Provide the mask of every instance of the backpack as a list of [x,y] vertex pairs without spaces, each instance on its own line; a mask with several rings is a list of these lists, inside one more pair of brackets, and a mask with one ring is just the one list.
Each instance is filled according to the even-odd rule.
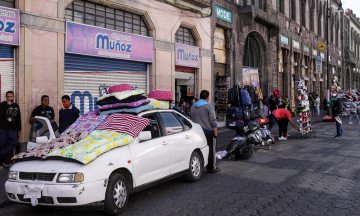
[[243,108],[241,107],[229,107],[227,111],[227,119],[236,119],[238,120],[243,119]]
[[263,112],[265,117],[268,117],[269,113],[269,109],[268,106],[264,105],[263,106]]
[[261,134],[263,140],[268,140],[272,138],[271,133],[268,129],[261,128],[255,132]]
[[248,92],[251,99],[252,104],[253,103],[256,102],[255,97],[256,94],[255,93],[254,87],[251,85],[245,85],[244,87]]
[[245,133],[250,132],[255,132],[258,128],[259,130],[259,126],[256,120],[251,120],[247,122],[246,122],[243,128],[243,129]]
[[243,119],[246,121],[250,120],[250,118],[251,106],[249,105],[243,105]]
[[263,102],[261,101],[259,101],[259,107],[258,105],[259,109],[260,116],[262,119],[266,119],[265,118],[263,107]]
[[257,121],[259,125],[263,125],[269,123],[269,122],[268,118],[263,119],[261,118],[257,118],[256,121]]
[[255,87],[255,89],[256,95],[257,95],[259,100],[263,100],[263,95],[260,87]]
[[243,130],[244,128],[244,121],[242,120],[232,119],[228,119],[226,123],[226,127],[231,130]]
[[228,94],[228,103],[234,106],[238,106],[240,105],[240,101],[238,100],[240,100],[239,95],[238,87],[237,85],[229,89]]
[[261,144],[259,143],[263,142],[263,140],[261,136],[262,135],[260,135],[257,133],[249,133],[251,134],[247,134],[246,137],[249,142],[253,144]]
[[243,105],[252,105],[252,101],[248,91],[245,89],[241,89],[241,101]]
[[253,109],[251,109],[250,114],[250,118],[251,120],[255,120],[256,118],[256,111],[255,107],[257,107],[256,102],[253,106]]

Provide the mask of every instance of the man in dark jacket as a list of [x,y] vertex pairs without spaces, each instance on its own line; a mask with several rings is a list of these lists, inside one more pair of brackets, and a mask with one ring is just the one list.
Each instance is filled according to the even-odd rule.
[[21,118],[19,106],[13,102],[14,98],[14,94],[12,91],[8,91],[6,94],[7,101],[2,102],[0,105],[0,160],[5,168],[10,166],[7,161],[7,157],[16,146],[17,144],[19,134],[20,136],[21,126]]
[[336,123],[337,131],[337,135],[333,138],[336,139],[342,139],[343,137],[342,127],[341,126],[342,122],[341,120],[343,112],[343,103],[341,98],[335,89],[334,91],[333,89],[333,95],[334,99],[332,105],[332,109],[333,117]]
[[190,111],[191,119],[196,123],[200,124],[204,131],[207,141],[209,148],[209,154],[208,159],[207,172],[212,173],[218,172],[222,171],[216,166],[216,160],[215,156],[216,150],[217,126],[217,122],[214,108],[209,102],[209,92],[206,90],[202,90],[200,94],[200,99],[192,106]]
[[64,108],[63,106],[63,108],[59,110],[59,134],[63,133],[69,126],[75,122],[80,115],[80,111],[70,102],[70,97],[67,95],[65,95],[61,97]]

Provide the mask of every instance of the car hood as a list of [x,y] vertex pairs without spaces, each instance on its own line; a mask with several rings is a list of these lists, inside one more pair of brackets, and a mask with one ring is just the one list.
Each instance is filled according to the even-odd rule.
[[12,166],[10,170],[12,171],[27,172],[42,172],[49,173],[72,172],[76,172],[84,165],[82,164],[72,162],[68,162],[57,160],[47,160],[41,161],[36,160],[32,161],[29,161],[19,162]]

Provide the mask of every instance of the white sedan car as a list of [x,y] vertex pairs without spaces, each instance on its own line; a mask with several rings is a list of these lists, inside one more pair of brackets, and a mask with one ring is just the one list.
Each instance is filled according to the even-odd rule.
[[151,126],[146,127],[132,142],[125,146],[119,147],[102,154],[93,161],[85,165],[80,163],[57,160],[36,160],[20,162],[11,167],[5,187],[9,199],[14,202],[21,203],[30,203],[30,199],[24,199],[25,187],[35,183],[44,183],[39,200],[38,205],[59,206],[76,206],[90,204],[103,204],[105,212],[109,214],[119,214],[126,208],[130,194],[158,183],[173,178],[184,175],[186,180],[194,182],[200,179],[203,171],[203,167],[207,165],[209,150],[204,133],[201,126],[189,120],[184,116],[173,110],[150,110],[138,115],[150,119]]

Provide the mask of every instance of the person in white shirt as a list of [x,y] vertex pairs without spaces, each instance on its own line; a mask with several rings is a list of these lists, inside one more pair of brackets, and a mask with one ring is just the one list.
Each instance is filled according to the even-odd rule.
[[320,111],[319,107],[320,103],[320,99],[317,93],[316,96],[315,103],[317,114],[318,117],[320,115]]

